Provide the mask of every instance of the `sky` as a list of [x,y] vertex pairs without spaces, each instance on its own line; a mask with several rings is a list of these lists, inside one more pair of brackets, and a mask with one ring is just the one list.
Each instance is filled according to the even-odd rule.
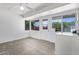
[[[68,18],[64,18],[63,17],[63,22],[71,22],[76,20],[76,18],[75,17],[72,17]],[[56,20],[52,20],[52,22],[61,22],[62,20],[62,19],[54,19]]]
[[75,17],[71,17],[69,18],[65,18],[64,17],[63,22],[71,22],[76,20],[76,18]]

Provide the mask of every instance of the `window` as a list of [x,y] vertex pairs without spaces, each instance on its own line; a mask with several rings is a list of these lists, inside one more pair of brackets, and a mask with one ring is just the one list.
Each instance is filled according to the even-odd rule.
[[48,19],[43,19],[42,26],[43,24],[43,29],[48,29]]
[[56,18],[52,18],[52,28],[55,28],[56,33],[57,32],[61,32],[61,27],[62,19],[59,17],[54,17]]
[[61,17],[53,17],[52,20],[52,28],[55,28],[55,31],[58,32],[71,32],[75,30],[75,27],[76,19],[74,14],[70,15],[66,15]]
[[40,26],[39,20],[35,20],[31,21],[31,29],[34,30],[39,30],[39,24]]
[[63,16],[63,21],[62,19],[63,25],[63,32],[73,32],[71,31],[75,30],[75,24],[76,20],[75,15],[65,15],[67,16]]
[[29,30],[29,21],[25,21],[25,30]]

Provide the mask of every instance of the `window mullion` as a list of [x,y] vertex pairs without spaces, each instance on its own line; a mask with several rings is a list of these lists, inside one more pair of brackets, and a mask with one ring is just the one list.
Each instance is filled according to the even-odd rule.
[[61,31],[63,34],[63,16],[61,16]]

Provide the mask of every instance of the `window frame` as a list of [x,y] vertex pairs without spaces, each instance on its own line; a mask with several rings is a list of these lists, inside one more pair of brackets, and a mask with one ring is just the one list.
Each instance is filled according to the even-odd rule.
[[[60,17],[61,21],[61,31],[57,31],[60,32],[64,33],[63,28],[63,18],[64,18],[66,17],[64,16],[68,16],[66,18],[70,17],[75,17],[75,30],[76,28],[76,23],[77,19],[76,18],[76,14],[68,14],[70,15],[65,15],[61,16],[52,17],[52,19],[53,21],[53,18],[58,19],[58,17]],[[67,32],[70,33],[72,32]]]

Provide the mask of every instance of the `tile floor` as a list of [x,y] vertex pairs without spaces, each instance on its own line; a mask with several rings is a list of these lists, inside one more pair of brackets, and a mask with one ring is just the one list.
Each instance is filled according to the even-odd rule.
[[43,40],[41,40],[37,39],[29,37],[28,38],[24,38],[22,39],[9,42],[3,43],[0,44],[0,55],[54,55],[55,49],[55,44],[54,43]]

